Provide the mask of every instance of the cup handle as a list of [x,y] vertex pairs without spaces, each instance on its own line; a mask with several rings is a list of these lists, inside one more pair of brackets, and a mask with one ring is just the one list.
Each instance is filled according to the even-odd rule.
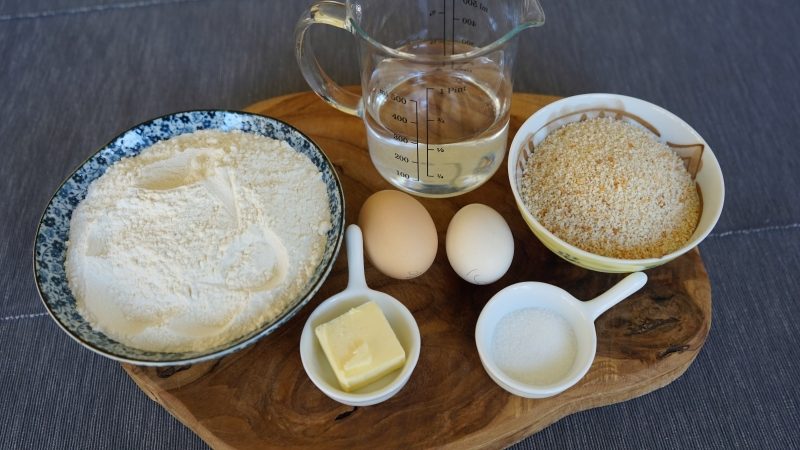
[[629,275],[619,282],[606,292],[595,298],[587,302],[583,302],[582,305],[587,314],[593,321],[603,313],[635,292],[645,285],[647,281],[647,276],[642,272],[636,272]]
[[363,237],[360,227],[354,224],[350,224],[346,230],[346,244],[348,267],[348,273],[349,277],[348,281],[347,290],[356,289],[366,289],[367,287],[365,276],[364,258],[363,249]]
[[313,4],[299,19],[295,28],[295,53],[298,64],[305,79],[312,89],[324,100],[339,110],[352,115],[360,116],[361,106],[361,96],[355,94],[344,89],[330,78],[322,69],[315,55],[307,32],[313,24],[325,24],[350,31],[347,22],[347,9],[345,4],[334,1],[323,0]]

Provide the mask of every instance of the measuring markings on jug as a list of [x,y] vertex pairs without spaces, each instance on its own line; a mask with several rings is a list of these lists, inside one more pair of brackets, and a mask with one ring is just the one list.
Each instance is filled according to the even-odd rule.
[[[484,21],[489,14],[489,7],[481,1],[473,0],[451,0],[449,7],[446,0],[442,0],[442,8],[430,9],[427,16],[431,19],[437,16],[442,16],[441,33],[441,37],[437,39],[432,38],[427,41],[431,43],[441,42],[446,44],[450,44],[450,55],[456,55],[456,44],[465,44],[473,47],[476,44],[474,40],[463,37],[456,39],[456,28],[460,27],[473,28],[478,28]],[[474,10],[482,15],[478,20],[470,15]],[[447,45],[443,45],[441,50],[443,55],[447,56]],[[448,28],[448,15],[450,19],[450,25]],[[456,7],[461,5],[461,9]],[[464,36],[468,33],[463,33]]]
[[[508,120],[507,82],[503,72],[496,62],[487,57],[479,57],[469,61],[432,67],[397,58],[388,58],[377,65],[371,76],[366,100],[365,121],[371,158],[380,173],[394,185],[421,195],[444,196],[463,193],[480,185],[498,169],[505,151]],[[451,45],[440,42],[423,41],[407,44],[402,50],[431,54],[448,45],[460,52],[469,51],[472,47],[459,43]]]

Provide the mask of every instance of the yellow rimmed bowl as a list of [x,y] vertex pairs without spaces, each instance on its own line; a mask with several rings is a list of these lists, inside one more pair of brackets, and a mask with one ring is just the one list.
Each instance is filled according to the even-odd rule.
[[[666,263],[696,247],[712,230],[720,216],[724,201],[724,182],[719,164],[709,145],[696,131],[680,118],[665,109],[651,103],[631,97],[613,94],[585,94],[565,98],[550,104],[539,110],[524,122],[515,136],[510,147],[508,163],[509,180],[515,201],[524,219],[536,237],[549,249],[564,259],[578,266],[599,272],[624,273],[646,270]],[[527,209],[520,193],[523,173],[527,162],[544,139],[552,132],[566,124],[598,117],[612,117],[650,130],[658,140],[673,149],[684,161],[687,168],[695,181],[701,200],[702,209],[698,225],[690,238],[683,246],[672,252],[657,258],[637,259],[625,259],[608,257],[583,250],[564,241],[545,228]]]

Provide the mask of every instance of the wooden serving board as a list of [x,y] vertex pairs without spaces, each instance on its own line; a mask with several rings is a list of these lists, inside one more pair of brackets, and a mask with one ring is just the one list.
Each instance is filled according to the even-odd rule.
[[[483,370],[474,344],[474,329],[478,315],[489,298],[505,286],[527,280],[554,283],[581,299],[592,299],[620,280],[623,276],[591,272],[566,263],[541,245],[525,224],[515,206],[504,164],[488,183],[469,194],[447,199],[421,199],[435,221],[439,236],[438,254],[432,267],[423,276],[407,281],[391,280],[367,264],[367,284],[402,300],[417,319],[423,340],[419,362],[406,387],[393,398],[377,406],[355,408],[334,402],[317,389],[303,371],[298,348],[302,328],[310,312],[324,299],[344,289],[347,281],[346,254],[343,247],[330,276],[314,299],[284,327],[249,348],[218,361],[191,366],[160,369],[122,365],[142,390],[213,447],[246,449],[316,447],[357,448],[501,447],[514,443],[569,414],[634,398],[662,387],[679,377],[695,359],[707,336],[711,321],[710,285],[700,254],[696,249],[666,265],[648,271],[649,283],[632,297],[611,309],[597,320],[598,339],[596,360],[586,377],[570,390],[549,399],[531,400],[510,395],[495,384]],[[360,206],[371,193],[390,188],[373,167],[368,156],[364,126],[360,119],[339,112],[308,91],[260,102],[247,109],[286,121],[310,136],[332,160],[344,186],[347,223],[355,223]],[[511,269],[500,281],[487,286],[474,286],[460,279],[449,266],[444,249],[446,225],[459,208],[475,201],[490,205],[506,218],[514,235],[516,250]],[[515,93],[512,104],[510,137],[533,112],[558,98]]]

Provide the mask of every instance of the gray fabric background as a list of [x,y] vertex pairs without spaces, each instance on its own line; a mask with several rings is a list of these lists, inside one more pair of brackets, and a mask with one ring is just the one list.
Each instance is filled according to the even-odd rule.
[[[800,448],[798,372],[800,216],[799,188],[800,96],[800,1],[753,1],[543,0],[548,22],[544,28],[523,32],[514,89],[565,96],[589,92],[612,92],[635,96],[659,104],[686,120],[710,143],[722,165],[727,187],[726,206],[715,232],[700,246],[713,286],[713,325],[705,348],[684,376],[664,389],[631,401],[572,415],[518,444],[518,448]],[[52,192],[77,164],[118,133],[143,120],[169,112],[198,108],[241,108],[260,99],[308,89],[293,61],[292,29],[307,1],[215,0],[0,0],[0,356],[0,448],[206,448],[203,442],[140,392],[117,365],[84,349],[63,334],[45,314],[32,279],[31,246],[37,221]],[[342,83],[357,83],[352,39],[344,31],[314,30],[324,66]]]

